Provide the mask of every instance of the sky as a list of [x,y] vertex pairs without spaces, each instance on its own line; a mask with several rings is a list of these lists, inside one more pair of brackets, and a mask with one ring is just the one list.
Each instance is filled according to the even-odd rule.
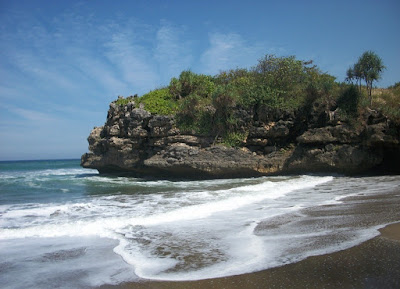
[[400,1],[394,0],[267,1],[237,0],[167,1],[138,0],[126,1],[80,1],[0,0],[0,160],[16,160],[78,158],[88,150],[87,137],[93,127],[103,125],[106,119],[109,103],[119,96],[142,95],[151,90],[167,85],[172,77],[178,77],[181,71],[189,69],[194,72],[214,75],[223,70],[238,68],[250,68],[256,65],[258,60],[267,54],[279,56],[294,56],[301,60],[312,60],[323,71],[337,77],[337,81],[344,81],[346,71],[364,51],[371,50],[378,54],[387,68],[377,86],[386,87],[400,81],[400,16]]

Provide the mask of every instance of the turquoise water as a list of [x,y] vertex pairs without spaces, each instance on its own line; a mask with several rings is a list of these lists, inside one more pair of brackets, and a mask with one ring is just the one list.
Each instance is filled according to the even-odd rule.
[[311,221],[305,210],[312,208],[322,211],[342,206],[344,198],[350,196],[382,194],[389,193],[400,188],[400,176],[383,176],[358,178],[308,175],[195,181],[179,181],[103,176],[92,170],[80,168],[78,160],[0,162],[0,288],[90,288],[107,283],[114,284],[142,279],[165,280],[193,280],[233,275],[257,271],[297,261],[312,255],[325,253],[348,248],[377,235],[377,229],[389,222],[385,219],[372,225],[351,225],[358,222],[330,214],[329,223],[322,225]]
[[4,204],[25,203],[30,201],[35,202],[49,202],[60,201],[60,202],[83,197],[87,194],[85,182],[82,182],[82,178],[95,174],[97,172],[84,170],[79,167],[80,160],[44,160],[42,161],[27,161],[5,162],[0,162],[0,196],[0,203]]

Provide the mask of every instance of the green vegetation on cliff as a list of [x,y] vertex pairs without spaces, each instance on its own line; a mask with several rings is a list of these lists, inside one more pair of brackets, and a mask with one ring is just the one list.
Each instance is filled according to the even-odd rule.
[[366,51],[361,55],[356,64],[352,67],[347,70],[347,80],[351,81],[355,80],[359,82],[360,89],[361,91],[361,80],[365,81],[370,103],[372,104],[372,94],[373,82],[378,80],[381,78],[381,74],[385,67],[383,64],[382,60],[377,54],[372,51]]
[[398,82],[386,89],[376,89],[372,94],[375,101],[375,107],[395,122],[400,123],[400,82]]
[[[348,71],[348,83],[338,83],[333,76],[321,71],[312,61],[297,60],[294,56],[284,57],[277,57],[273,55],[267,55],[258,61],[258,64],[250,69],[239,68],[221,72],[217,75],[213,76],[197,74],[189,70],[182,72],[178,78],[172,78],[168,86],[151,91],[139,98],[135,98],[135,103],[144,105],[144,108],[154,114],[172,115],[176,117],[178,127],[183,131],[222,138],[224,143],[231,146],[237,146],[246,138],[247,128],[244,119],[245,112],[256,112],[264,108],[294,112],[305,110],[317,100],[329,109],[339,108],[342,115],[354,120],[366,106],[380,110],[393,119],[400,121],[400,89],[398,84],[379,93],[372,93],[372,81],[379,79],[380,74],[384,67],[379,57],[369,51],[367,56],[361,57],[358,63]],[[123,105],[133,99],[118,99],[117,104]],[[359,84],[359,79],[364,79],[367,84],[366,89]],[[378,67],[371,67],[373,60],[377,60]],[[355,79],[358,87],[350,83]]]

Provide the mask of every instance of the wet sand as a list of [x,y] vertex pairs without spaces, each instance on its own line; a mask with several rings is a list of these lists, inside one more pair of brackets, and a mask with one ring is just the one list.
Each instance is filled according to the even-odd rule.
[[[118,288],[128,289],[138,288],[157,289],[166,288],[175,289],[188,288],[193,289],[202,288],[216,288],[220,289],[241,288],[400,288],[400,223],[395,223],[380,230],[380,235],[357,246],[344,250],[328,254],[310,257],[298,262],[258,272],[228,277],[195,281],[174,282],[164,281],[151,281],[145,280],[138,282],[127,283],[114,286],[106,285],[99,287],[103,289]],[[307,210],[311,221],[314,216],[323,216],[328,217],[334,211],[340,210],[343,216],[350,216],[349,220],[354,220],[354,226],[373,226],[379,224],[400,221],[400,193],[394,193],[375,196],[359,196],[347,198],[342,206],[332,206],[332,210],[321,210],[317,207]]]

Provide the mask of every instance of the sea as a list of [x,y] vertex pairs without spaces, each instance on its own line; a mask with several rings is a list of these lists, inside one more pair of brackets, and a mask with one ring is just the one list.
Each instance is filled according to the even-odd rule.
[[[385,219],[362,223],[357,221],[358,215],[343,214],[342,206],[356,205],[362,202],[368,202],[369,196],[390,194],[400,191],[400,176],[377,176],[349,177],[337,175],[301,175],[205,180],[173,180],[99,175],[96,170],[80,168],[79,160],[44,160],[40,161],[20,161],[0,162],[0,288],[93,288],[106,284],[116,284],[146,280],[196,280],[228,276],[258,271],[299,261],[310,256],[333,252],[354,246],[378,235],[378,229],[396,220]],[[363,196],[355,202],[346,203],[345,199]]]

